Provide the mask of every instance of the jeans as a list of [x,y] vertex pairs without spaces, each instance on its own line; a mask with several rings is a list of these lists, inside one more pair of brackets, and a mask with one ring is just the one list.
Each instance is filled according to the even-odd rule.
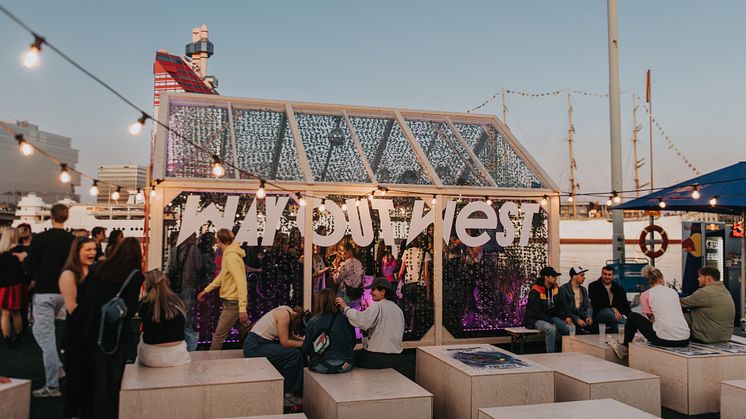
[[33,307],[34,320],[32,331],[35,339],[42,351],[47,388],[58,388],[60,370],[62,366],[57,348],[55,328],[55,319],[57,314],[63,307],[64,303],[61,294],[35,294],[32,301]]
[[555,352],[555,343],[557,336],[557,332],[559,331],[561,335],[569,335],[569,329],[562,319],[555,317],[551,317],[552,322],[551,323],[541,320],[537,320],[534,326],[534,328],[543,332],[545,336],[546,353],[551,353]]
[[249,333],[243,345],[243,353],[246,358],[254,358],[265,357],[277,370],[284,378],[284,392],[302,396],[303,384],[303,363],[304,357],[301,348],[288,348],[282,347],[278,341],[270,341],[262,338],[254,333]]
[[618,333],[618,324],[625,324],[626,320],[624,316],[619,320],[617,320],[613,309],[611,308],[604,308],[597,313],[595,320],[596,324],[600,324],[602,323],[610,327],[612,333]]

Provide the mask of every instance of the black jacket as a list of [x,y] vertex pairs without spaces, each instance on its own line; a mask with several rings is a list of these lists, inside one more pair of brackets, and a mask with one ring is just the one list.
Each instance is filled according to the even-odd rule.
[[0,254],[0,287],[6,287],[26,282],[26,276],[24,272],[22,264],[14,254],[15,253],[22,253],[24,250],[22,246],[16,246],[7,252]]
[[613,297],[613,304],[610,304],[608,293],[600,278],[589,284],[588,289],[592,307],[595,314],[606,308],[614,307],[622,314],[627,315],[631,310],[630,305],[627,299],[626,293],[622,287],[616,282],[612,282],[611,290]]
[[58,281],[72,244],[74,239],[73,235],[63,229],[53,228],[35,236],[32,241],[28,256],[24,262],[27,270],[35,284],[34,292],[41,294],[45,293],[60,294]]
[[539,278],[532,287],[529,293],[524,320],[524,325],[529,328],[533,328],[537,320],[542,320],[551,323],[551,317],[559,317],[560,315],[556,302],[556,297],[558,293],[558,289],[556,286],[546,289],[543,278]]
[[353,351],[356,341],[355,330],[350,324],[346,316],[340,312],[337,317],[333,322],[334,314],[329,314],[317,315],[310,319],[306,327],[306,336],[303,346],[303,352],[311,356],[313,363],[315,360],[315,353],[313,347],[314,340],[320,335],[323,330],[328,329],[333,320],[332,328],[328,330],[327,334],[331,340],[329,346],[323,353],[322,358],[330,360],[342,360],[353,363]]

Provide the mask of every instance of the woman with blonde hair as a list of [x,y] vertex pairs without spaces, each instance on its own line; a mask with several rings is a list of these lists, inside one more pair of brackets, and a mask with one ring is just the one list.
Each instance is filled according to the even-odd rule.
[[139,310],[142,320],[142,331],[141,340],[138,346],[138,359],[143,365],[151,367],[169,367],[189,363],[191,359],[188,353],[184,335],[186,306],[179,296],[170,289],[167,278],[158,268],[145,273],[145,279],[143,284],[144,292]]
[[663,276],[660,270],[652,266],[647,266],[642,269],[641,275],[647,282],[650,288],[641,294],[641,303],[644,315],[633,312],[629,314],[625,329],[624,343],[613,340],[609,344],[617,356],[622,359],[626,358],[628,353],[628,346],[633,340],[638,330],[651,344],[664,347],[683,347],[689,345],[690,331],[683,314],[679,300],[679,295],[675,290],[666,286]]
[[16,228],[8,228],[1,233],[0,240],[0,308],[2,312],[1,323],[2,333],[7,349],[14,347],[11,332],[11,319],[13,324],[16,336],[21,334],[23,327],[22,318],[20,312],[24,296],[24,291],[26,280],[26,276],[22,265],[22,261],[25,255],[23,247],[19,245],[20,232]]

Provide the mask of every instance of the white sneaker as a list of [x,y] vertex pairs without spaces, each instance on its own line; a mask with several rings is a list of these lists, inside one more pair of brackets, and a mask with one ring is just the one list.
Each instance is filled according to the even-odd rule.
[[622,344],[619,342],[615,340],[609,342],[609,345],[612,350],[619,359],[626,359],[628,355],[628,351],[626,347]]
[[32,395],[35,397],[41,398],[54,397],[58,397],[62,396],[62,394],[58,388],[51,388],[43,387],[43,388],[36,390],[32,391]]

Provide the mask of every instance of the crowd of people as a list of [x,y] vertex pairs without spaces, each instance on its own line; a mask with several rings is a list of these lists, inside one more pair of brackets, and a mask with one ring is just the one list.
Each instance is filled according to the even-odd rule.
[[648,284],[648,289],[640,294],[640,312],[632,309],[623,288],[614,280],[614,269],[608,265],[602,268],[600,278],[584,287],[586,269],[576,266],[569,270],[570,280],[558,287],[557,279],[562,275],[552,267],[544,267],[530,291],[526,307],[525,326],[542,331],[545,337],[546,352],[554,352],[558,335],[599,333],[600,324],[616,334],[624,324],[624,338],[621,342],[609,339],[609,346],[620,359],[627,358],[629,344],[638,332],[653,345],[668,347],[685,347],[690,341],[705,343],[728,342],[731,338],[734,326],[735,306],[733,299],[721,280],[719,270],[708,266],[700,268],[698,272],[699,289],[689,296],[681,298],[676,290],[667,286],[660,270],[652,266],[643,267],[641,274]]

